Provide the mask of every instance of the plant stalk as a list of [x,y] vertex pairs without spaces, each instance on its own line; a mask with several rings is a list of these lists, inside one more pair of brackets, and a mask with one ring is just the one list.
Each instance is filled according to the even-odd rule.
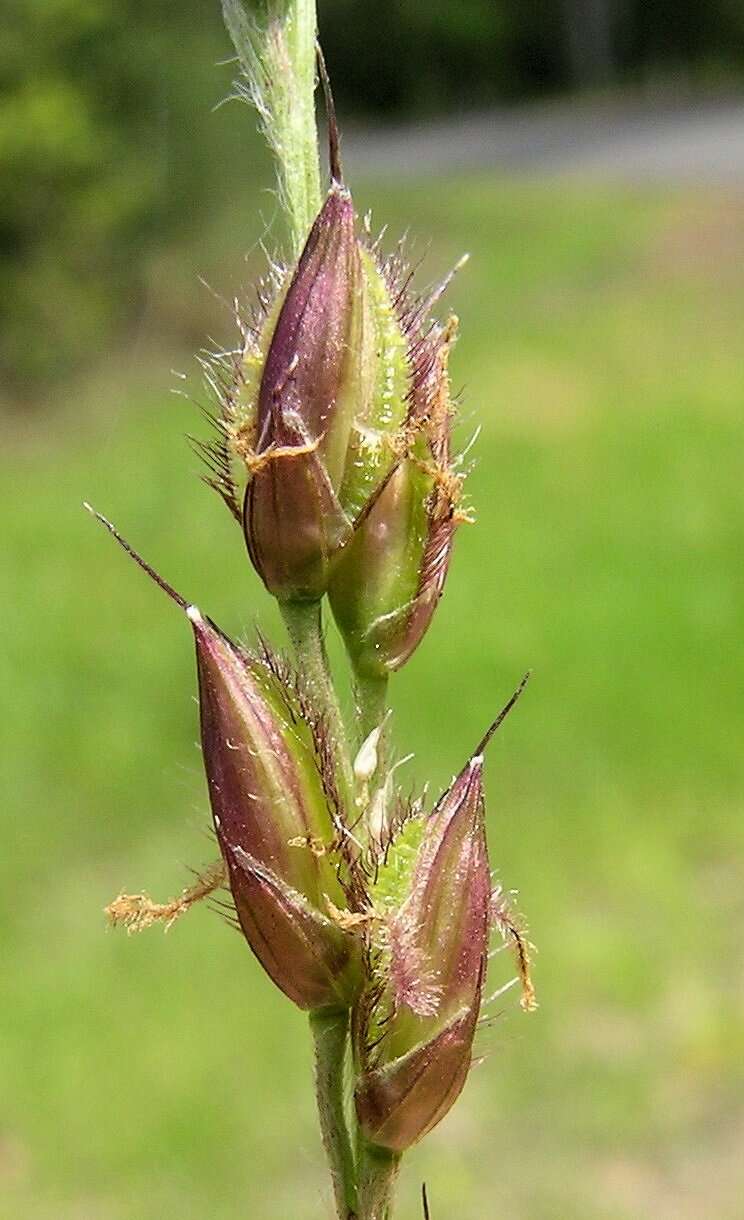
[[358,1198],[359,1210],[358,1220],[392,1220],[392,1213],[394,1193],[400,1166],[401,1155],[380,1147],[361,1141],[359,1149],[359,1194]]
[[354,810],[355,785],[345,726],[338,698],[333,684],[323,634],[321,601],[313,602],[281,602],[280,606],[301,675],[310,689],[314,703],[325,719],[336,765],[339,785],[347,809]]
[[317,1102],[322,1138],[330,1168],[339,1220],[357,1220],[357,1199],[356,1168],[344,1111],[344,1077],[350,1016],[346,1010],[323,1009],[310,1013],[310,1024],[315,1046],[315,1078]]
[[360,744],[383,722],[387,706],[388,676],[372,676],[356,672],[354,682],[358,723],[360,736]]
[[222,0],[224,20],[237,52],[245,82],[238,82],[238,93],[252,102],[257,109],[265,136],[275,158],[279,189],[279,199],[289,227],[292,257],[296,258],[302,249],[309,230],[320,208],[321,193],[315,105],[317,16],[315,0],[247,0],[247,7],[243,0]]
[[316,82],[317,34],[316,0],[293,0],[291,7],[293,11],[287,30],[287,40],[293,72],[294,88],[287,118],[287,145],[293,152],[296,162],[293,171],[294,181],[286,187],[292,191],[292,230],[295,255],[299,255],[311,226],[321,207],[321,195],[317,129],[314,97]]

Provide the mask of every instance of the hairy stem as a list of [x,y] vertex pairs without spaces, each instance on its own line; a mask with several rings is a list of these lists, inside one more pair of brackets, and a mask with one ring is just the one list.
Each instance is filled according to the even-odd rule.
[[330,1168],[339,1220],[357,1220],[357,1202],[356,1169],[344,1111],[344,1074],[349,1026],[349,1015],[347,1010],[316,1010],[310,1014],[310,1024],[315,1046],[315,1076],[317,1103],[322,1137]]
[[400,1154],[363,1142],[360,1144],[359,1163],[359,1213],[358,1220],[392,1220],[393,1198],[401,1160]]
[[292,6],[294,13],[288,28],[287,41],[295,79],[294,95],[289,109],[287,143],[294,151],[296,163],[293,167],[294,181],[291,186],[295,210],[293,216],[296,221],[294,236],[296,254],[300,253],[308,232],[320,208],[321,198],[317,130],[314,97],[316,78],[317,17],[315,0],[294,0]]
[[281,602],[280,606],[293,647],[300,672],[311,692],[315,705],[322,714],[328,727],[338,774],[338,781],[347,809],[354,809],[354,780],[343,716],[331,676],[323,635],[321,602]]
[[315,0],[250,0],[246,9],[242,0],[222,0],[224,20],[237,52],[244,79],[238,83],[238,91],[256,106],[267,141],[275,157],[280,200],[287,219],[294,258],[300,253],[311,225],[320,208],[321,193],[315,106],[317,14]]

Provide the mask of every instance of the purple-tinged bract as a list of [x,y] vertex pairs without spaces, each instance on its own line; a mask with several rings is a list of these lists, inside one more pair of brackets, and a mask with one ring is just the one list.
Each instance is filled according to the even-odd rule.
[[447,363],[457,325],[433,322],[428,312],[448,281],[422,302],[409,293],[410,274],[397,256],[381,262],[376,247],[356,235],[353,202],[347,189],[335,180],[294,269],[275,268],[258,292],[259,312],[238,320],[242,339],[238,351],[204,362],[209,385],[218,398],[217,441],[196,443],[210,470],[207,479],[242,523],[251,560],[269,591],[281,601],[317,601],[327,592],[357,674],[383,675],[400,667],[411,656],[427,629],[444,587],[456,525],[464,518],[460,505],[462,479],[450,457],[452,414]]
[[332,910],[346,908],[341,817],[329,753],[324,747],[321,725],[312,721],[301,696],[272,658],[247,655],[192,607],[188,609],[196,638],[203,754],[216,833],[226,866],[238,921],[254,953],[277,985],[301,1008],[312,1009],[352,1002],[360,983],[361,955],[359,939],[331,918]]
[[354,212],[351,198],[346,189],[335,184],[314,224],[286,292],[271,337],[260,382],[255,423],[255,448],[244,504],[244,526],[250,557],[270,592],[282,600],[315,599],[324,593],[333,559],[351,535],[352,525],[338,500],[352,420],[353,400],[349,392],[356,358],[353,340],[354,311],[359,290],[359,256],[354,231]]
[[462,479],[451,467],[450,436],[453,415],[449,392],[448,357],[455,331],[454,322],[445,328],[434,326],[425,338],[419,337],[409,353],[412,373],[405,424],[398,439],[398,465],[343,553],[330,588],[331,605],[357,672],[370,676],[382,676],[403,666],[425,635],[444,589],[456,528],[464,515],[459,507]]
[[379,911],[383,929],[371,943],[370,954],[377,973],[384,971],[385,981],[361,1001],[356,1037],[363,1067],[356,1090],[356,1112],[367,1140],[400,1153],[424,1136],[447,1112],[463,1088],[469,1069],[487,959],[490,918],[490,876],[485,838],[482,786],[482,757],[474,757],[418,828],[403,827],[399,848],[392,842],[383,868],[401,866],[390,857],[419,839],[406,879],[407,896],[396,908]]

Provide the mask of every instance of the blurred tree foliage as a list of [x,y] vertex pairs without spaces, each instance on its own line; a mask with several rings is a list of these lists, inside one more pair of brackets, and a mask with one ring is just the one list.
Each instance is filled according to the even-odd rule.
[[741,0],[555,0],[374,0],[320,0],[326,55],[335,69],[338,91],[347,108],[393,113],[528,97],[568,88],[607,83],[661,70],[677,71],[704,64],[744,67],[744,5]]
[[228,54],[216,0],[33,0],[6,0],[0,55],[0,261],[3,267],[3,292],[0,301],[0,375],[6,395],[29,396],[40,383],[52,384],[136,313],[141,302],[143,261],[154,244],[197,223],[209,198],[214,145],[194,139],[194,130],[206,130],[205,117],[230,82],[215,71],[215,61]]
[[[6,0],[0,54],[0,258],[4,272],[0,305],[0,376],[6,397],[33,397],[39,385],[52,385],[139,312],[147,257],[161,242],[187,237],[219,203],[220,181],[239,130],[253,131],[243,112],[209,124],[209,111],[229,89],[229,70],[214,67],[229,54],[217,0]],[[323,39],[343,110],[393,115],[523,97],[635,74],[655,65],[671,68],[702,62],[740,63],[744,57],[744,4],[736,0],[496,0],[319,0]]]
[[394,114],[426,111],[454,103],[459,107],[491,100],[531,95],[560,85],[564,77],[560,53],[555,53],[561,42],[559,5],[549,0],[405,0],[378,0],[373,4],[358,0],[322,0],[324,45],[342,103],[346,109]]

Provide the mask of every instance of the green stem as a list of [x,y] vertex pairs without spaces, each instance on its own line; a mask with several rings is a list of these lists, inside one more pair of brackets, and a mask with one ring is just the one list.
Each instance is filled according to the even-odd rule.
[[321,204],[321,189],[314,98],[316,78],[316,48],[317,26],[316,0],[250,0],[246,8],[243,0],[222,0],[224,20],[235,47],[248,88],[246,92],[257,106],[265,136],[274,154],[279,186],[279,198],[289,226],[293,258],[298,257]]
[[344,1111],[344,1073],[349,1025],[349,1013],[345,1010],[323,1009],[310,1013],[310,1024],[315,1046],[315,1077],[317,1101],[322,1137],[330,1168],[339,1220],[357,1220],[356,1169]]
[[359,1213],[358,1220],[391,1220],[392,1214],[394,1191],[399,1171],[401,1158],[400,1154],[364,1142],[360,1149],[359,1178]]
[[387,706],[388,676],[371,676],[356,672],[354,682],[358,722],[360,734],[360,744],[383,722]]
[[284,143],[285,155],[291,151],[292,164],[285,163],[283,170],[290,204],[290,220],[295,254],[299,255],[311,226],[320,209],[321,201],[320,175],[315,103],[317,24],[316,0],[293,0],[291,7],[293,11],[287,30],[287,40],[294,79],[294,88],[287,115],[287,130]]
[[321,601],[313,602],[281,602],[280,607],[294,650],[299,669],[312,694],[315,705],[325,719],[336,765],[338,783],[347,809],[352,810],[354,806],[354,780],[343,716],[331,676],[323,635]]

